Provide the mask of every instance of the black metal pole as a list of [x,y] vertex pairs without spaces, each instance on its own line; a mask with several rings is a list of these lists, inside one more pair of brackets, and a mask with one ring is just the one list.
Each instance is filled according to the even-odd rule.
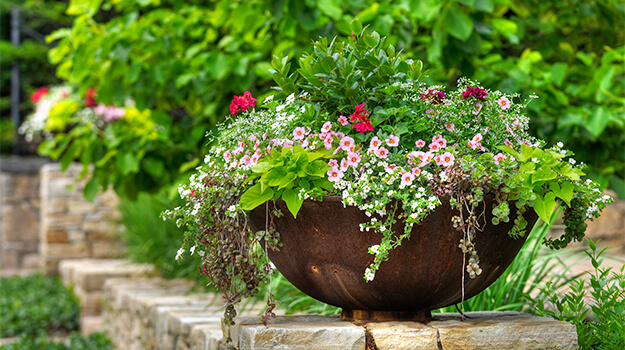
[[[20,90],[19,67],[19,62],[15,59],[12,64],[11,79],[11,120],[17,129],[20,125],[20,101],[19,94]],[[11,13],[11,42],[14,47],[19,47],[20,43],[19,16],[19,11],[17,7],[13,5]],[[14,152],[18,150],[15,147]]]

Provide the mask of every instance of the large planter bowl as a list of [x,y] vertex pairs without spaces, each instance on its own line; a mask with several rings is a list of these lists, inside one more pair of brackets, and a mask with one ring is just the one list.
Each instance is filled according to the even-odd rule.
[[[343,317],[348,318],[364,319],[371,318],[405,319],[417,319],[428,316],[430,310],[459,303],[462,299],[462,276],[464,272],[464,296],[465,300],[481,292],[494,282],[511,263],[524,243],[526,238],[513,238],[508,235],[516,216],[511,215],[509,223],[491,224],[492,198],[486,197],[486,226],[483,232],[478,232],[475,241],[483,273],[472,280],[463,269],[463,255],[458,246],[463,234],[452,226],[451,217],[455,215],[446,199],[422,223],[413,227],[410,239],[390,252],[389,260],[382,263],[372,282],[366,282],[362,275],[373,260],[373,255],[368,253],[368,248],[381,242],[381,234],[360,231],[359,224],[370,220],[358,207],[344,207],[340,197],[325,197],[322,202],[306,200],[295,220],[282,200],[274,203],[285,215],[274,220],[283,247],[278,251],[268,250],[269,257],[279,271],[299,290],[320,301],[343,308]],[[264,229],[266,224],[266,208],[264,204],[250,212],[250,224],[254,230]],[[532,215],[525,214],[530,229],[538,218],[531,210]],[[403,225],[393,226],[394,232],[403,232]]]

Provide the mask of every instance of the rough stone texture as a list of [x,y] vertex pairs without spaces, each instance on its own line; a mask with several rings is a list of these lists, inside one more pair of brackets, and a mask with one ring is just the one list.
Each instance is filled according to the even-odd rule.
[[470,317],[461,322],[459,314],[434,314],[435,321],[425,324],[414,322],[393,322],[371,323],[366,326],[379,350],[428,349],[465,350],[477,349],[526,350],[544,349],[561,350],[577,349],[577,335],[575,326],[565,322],[518,312],[475,312],[466,314]]
[[79,299],[81,303],[81,316],[96,316],[101,314],[103,294],[105,281],[109,278],[140,277],[154,275],[155,271],[153,266],[148,264],[133,264],[125,260],[105,259],[72,259],[61,261],[59,265],[59,271],[64,284],[73,288],[74,293]]
[[65,172],[61,172],[60,165],[56,163],[43,165],[40,172],[41,185],[39,193],[41,201],[41,218],[39,232],[40,267],[47,275],[58,274],[58,265],[61,260],[69,258],[112,258],[120,256],[123,250],[116,238],[115,233],[120,226],[120,214],[117,208],[119,198],[110,190],[97,196],[93,202],[88,202],[83,196],[83,189],[86,183],[86,179],[76,182],[82,170],[82,165],[76,163],[71,165]]
[[280,349],[323,350],[341,349],[360,350],[365,350],[365,329],[343,320],[337,316],[305,315],[278,316],[267,326],[262,325],[256,317],[239,317],[235,319],[236,324],[226,331],[225,335],[231,338],[231,347],[241,350]]
[[44,158],[32,157],[2,156],[0,160],[0,269],[4,270],[25,268],[27,256],[37,252],[38,246],[40,208],[39,189],[40,185],[38,172],[41,166],[47,162]]

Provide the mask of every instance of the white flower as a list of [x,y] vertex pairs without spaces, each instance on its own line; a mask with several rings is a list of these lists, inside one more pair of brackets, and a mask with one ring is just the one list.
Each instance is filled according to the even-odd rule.
[[575,159],[571,158],[569,158],[569,163],[573,165],[577,163],[576,162]]
[[536,163],[540,163],[539,162],[538,158],[534,157],[533,159],[532,157],[532,162]]
[[558,147],[562,148],[564,146],[562,142],[558,142],[557,145]]
[[364,278],[365,276],[366,281],[373,281],[375,276],[375,275],[368,267],[365,271]]
[[175,255],[175,260],[178,261],[181,257],[185,250],[184,248],[180,248],[177,252],[176,257]]
[[268,103],[272,101],[274,97],[274,95],[270,95],[266,97],[263,102],[264,104]]
[[369,252],[372,254],[377,254],[375,255],[379,254],[379,245],[374,245],[369,248]]
[[194,244],[193,248],[192,246],[189,251],[191,252],[191,255],[193,255],[195,251],[196,247]]

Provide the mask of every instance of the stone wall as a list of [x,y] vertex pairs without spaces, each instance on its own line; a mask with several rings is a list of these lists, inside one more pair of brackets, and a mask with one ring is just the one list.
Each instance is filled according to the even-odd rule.
[[0,162],[0,270],[31,268],[37,268],[37,258],[39,230],[40,208],[39,192],[40,188],[39,173],[41,167],[48,162],[45,158],[32,157],[2,156]]
[[116,232],[120,227],[120,214],[118,208],[118,197],[110,190],[97,196],[93,202],[88,202],[83,196],[83,189],[87,180],[76,181],[82,169],[82,164],[72,164],[65,172],[61,172],[60,164],[56,163],[43,165],[40,172],[41,184],[40,190],[41,208],[41,216],[39,238],[40,269],[47,275],[58,274],[58,264],[62,259],[81,258],[111,258],[120,256],[123,250],[116,238]]

